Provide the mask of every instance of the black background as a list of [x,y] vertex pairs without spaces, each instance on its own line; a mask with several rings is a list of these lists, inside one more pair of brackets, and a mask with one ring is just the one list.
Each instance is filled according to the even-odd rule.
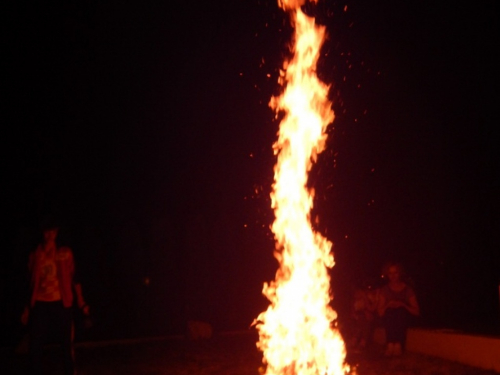
[[[87,337],[94,339],[180,333],[186,317],[209,321],[219,330],[245,329],[268,304],[261,294],[262,282],[272,280],[278,264],[272,256],[274,245],[269,226],[273,217],[269,199],[275,159],[271,150],[279,125],[267,103],[280,89],[276,81],[288,48],[291,30],[287,16],[272,0],[204,2],[117,2],[76,1],[6,5],[5,18],[3,144],[3,256],[0,285],[2,334],[5,343],[16,342],[23,329],[18,322],[25,298],[27,254],[37,245],[39,221],[51,213],[62,221],[60,241],[73,247],[83,286],[96,323]],[[498,5],[493,1],[447,5],[426,1],[353,1],[323,1],[308,10],[329,32],[318,67],[318,75],[329,84],[336,119],[329,129],[328,146],[311,172],[310,184],[316,189],[314,215],[320,218],[316,228],[333,242],[336,265],[331,274],[336,308],[345,312],[352,285],[367,280],[378,282],[382,264],[391,258],[403,261],[421,302],[423,325],[498,333],[500,314],[498,297],[500,280],[498,124]]]

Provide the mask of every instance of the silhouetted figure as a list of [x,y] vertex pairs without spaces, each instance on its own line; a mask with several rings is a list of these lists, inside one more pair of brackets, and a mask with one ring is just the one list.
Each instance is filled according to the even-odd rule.
[[353,295],[353,300],[351,306],[351,324],[349,348],[355,351],[363,351],[371,341],[372,334],[377,312],[377,307],[378,293],[379,289],[375,286],[368,282],[364,282],[355,287]]
[[386,356],[398,356],[402,354],[406,339],[406,332],[414,317],[418,316],[420,312],[416,296],[413,288],[403,281],[403,268],[401,264],[396,262],[390,262],[384,267],[383,271],[384,277],[388,278],[388,283],[380,289],[378,305],[378,315],[382,318],[382,322],[386,332],[387,347],[385,353]]
[[49,338],[56,338],[61,345],[65,375],[76,375],[75,367],[73,342],[74,336],[74,328],[72,312],[72,307],[75,302],[85,315],[89,315],[89,308],[84,301],[80,284],[75,277],[75,266],[72,250],[68,247],[58,247],[56,243],[59,228],[56,223],[45,221],[42,226],[43,237],[41,242],[29,257],[29,270],[31,281],[30,300],[23,313],[21,319],[23,324],[29,324],[29,330],[30,342],[29,346],[30,362],[30,370],[32,374],[42,374],[42,362],[43,346]]

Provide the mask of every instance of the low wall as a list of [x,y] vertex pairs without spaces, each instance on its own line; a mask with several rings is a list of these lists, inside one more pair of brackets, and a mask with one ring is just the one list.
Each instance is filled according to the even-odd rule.
[[500,337],[474,335],[448,330],[435,330],[415,328],[408,329],[406,345],[406,350],[426,355],[438,357],[488,370],[493,370],[500,373]]

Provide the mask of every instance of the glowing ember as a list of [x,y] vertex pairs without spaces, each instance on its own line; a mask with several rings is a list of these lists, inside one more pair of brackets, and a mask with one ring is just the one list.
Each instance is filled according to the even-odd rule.
[[295,32],[292,59],[285,66],[279,82],[286,89],[281,96],[272,98],[270,105],[278,112],[284,111],[284,117],[280,125],[278,139],[273,147],[277,158],[272,196],[272,206],[275,212],[275,220],[272,227],[276,240],[276,257],[280,264],[274,281],[264,285],[263,293],[271,302],[270,307],[257,318],[259,335],[258,348],[263,352],[266,375],[340,375],[349,371],[345,361],[345,345],[335,326],[336,314],[329,304],[331,299],[328,269],[334,265],[330,242],[312,229],[310,219],[310,212],[313,205],[313,192],[307,188],[307,175],[318,153],[323,150],[327,136],[325,130],[335,117],[327,97],[329,87],[319,81],[315,73],[316,64],[326,28],[315,25],[315,20],[305,15],[299,8],[306,0],[278,0],[280,6],[290,12]]

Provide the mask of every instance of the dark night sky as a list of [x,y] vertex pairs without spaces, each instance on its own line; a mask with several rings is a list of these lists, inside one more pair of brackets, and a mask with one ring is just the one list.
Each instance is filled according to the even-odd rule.
[[[15,5],[7,10],[4,78],[7,97],[3,119],[4,250],[7,254],[1,268],[0,297],[8,304],[3,322],[16,322],[26,256],[36,242],[36,228],[41,218],[52,212],[64,221],[61,237],[74,248],[84,286],[97,320],[95,337],[164,333],[178,330],[188,304],[191,316],[211,321],[219,329],[243,328],[267,305],[260,293],[262,283],[273,278],[277,265],[272,256],[273,242],[268,227],[272,220],[269,198],[274,160],[271,147],[279,127],[266,103],[278,91],[277,76],[286,52],[290,29],[285,15],[272,0],[252,1],[187,2],[113,2],[106,4],[95,1]],[[403,261],[413,279],[422,304],[424,324],[487,330],[498,329],[500,265],[499,138],[494,129],[498,122],[498,6],[495,1],[446,5],[433,2],[361,1],[322,1],[315,9],[318,22],[325,24],[329,34],[317,72],[330,85],[336,120],[329,130],[328,147],[311,173],[311,183],[316,189],[315,212],[319,217],[318,229],[334,242],[337,265],[333,272],[334,290],[341,302],[354,282],[378,276],[382,263],[392,257]],[[124,325],[138,328],[124,331]]]

